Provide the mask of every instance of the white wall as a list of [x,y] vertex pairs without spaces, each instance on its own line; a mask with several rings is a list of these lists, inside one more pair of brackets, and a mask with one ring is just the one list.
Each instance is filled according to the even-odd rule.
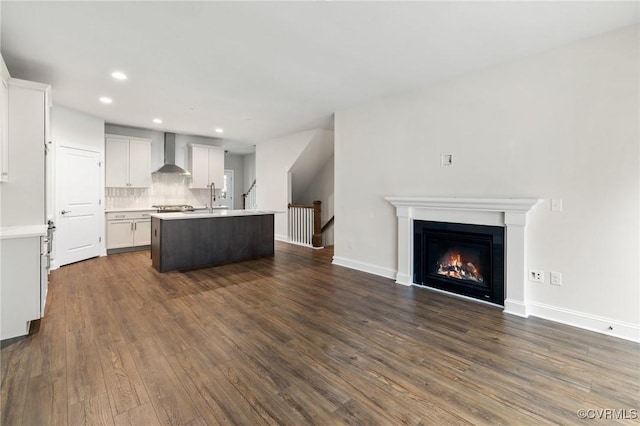
[[247,191],[253,182],[256,177],[256,155],[254,154],[243,155],[243,162],[244,160],[243,168],[244,172],[243,177],[244,186],[243,187],[243,194]]
[[[396,269],[396,220],[394,210],[382,197],[394,195],[468,197],[540,197],[546,201],[530,213],[528,267],[546,271],[546,284],[528,282],[535,314],[595,329],[608,322],[637,330],[640,324],[639,247],[640,188],[639,145],[639,26],[633,27],[576,43],[512,63],[469,74],[413,92],[387,98],[336,113],[335,193],[336,227],[335,255],[381,268]],[[561,287],[549,285],[549,270],[563,273],[563,283]],[[563,199],[564,211],[560,213],[550,211],[550,198]],[[454,154],[452,167],[440,167],[440,154]],[[588,326],[591,319],[599,326]]]
[[314,185],[314,181],[321,172],[327,161],[333,157],[334,153],[334,135],[333,131],[327,130],[318,130],[313,138],[303,151],[290,169],[291,179],[291,200],[293,204],[299,204],[303,203],[304,194],[310,187]]
[[287,206],[289,201],[288,186],[288,175],[289,171],[299,156],[319,130],[311,130],[260,143],[256,148],[256,177],[258,189],[257,194],[257,209],[278,211],[283,213],[275,215],[275,239],[288,240],[287,221]]
[[104,120],[69,108],[54,104],[51,116],[51,132],[52,140],[56,143],[64,143],[91,148],[104,153]]
[[[55,213],[61,209],[57,207],[56,187],[56,151],[59,146],[69,146],[89,149],[100,153],[100,158],[104,160],[104,133],[105,125],[102,119],[68,108],[54,104],[51,113],[51,137],[53,148],[49,150],[48,159],[48,186],[47,190],[48,198],[48,215],[55,220]],[[102,238],[102,253],[107,252],[104,245],[105,237],[104,217],[100,216],[100,234]],[[56,269],[56,239],[54,239],[52,267]],[[101,199],[105,200],[104,188],[101,184]]]

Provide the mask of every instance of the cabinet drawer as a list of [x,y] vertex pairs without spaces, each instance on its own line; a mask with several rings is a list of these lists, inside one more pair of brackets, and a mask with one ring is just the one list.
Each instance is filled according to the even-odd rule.
[[155,213],[155,210],[150,210],[146,211],[137,211],[131,212],[133,211],[123,212],[110,212],[106,213],[106,221],[113,220],[122,220],[145,219],[150,219],[150,214]]

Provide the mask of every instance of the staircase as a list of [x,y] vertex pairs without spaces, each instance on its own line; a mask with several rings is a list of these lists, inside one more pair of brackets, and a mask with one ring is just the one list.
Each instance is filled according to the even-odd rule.
[[321,201],[314,201],[312,206],[288,204],[289,242],[309,247],[321,248],[322,246],[321,216]]
[[242,209],[254,210],[257,208],[256,197],[256,191],[257,193],[256,184],[255,178],[252,183],[247,192],[242,194]]
[[[323,222],[327,221],[333,215],[334,155],[334,141],[332,132],[320,131],[314,133],[289,170],[289,190],[288,241],[311,247],[322,247],[326,240],[321,229]],[[333,227],[325,229],[325,234],[332,243],[333,240]]]

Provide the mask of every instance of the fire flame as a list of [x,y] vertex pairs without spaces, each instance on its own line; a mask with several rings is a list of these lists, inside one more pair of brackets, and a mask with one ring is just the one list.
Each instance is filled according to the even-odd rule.
[[[437,274],[457,279],[474,281],[479,282],[483,282],[483,278],[478,269],[473,263],[469,262],[464,263],[461,258],[461,253],[450,253],[448,261],[438,262]],[[447,256],[442,257],[446,258]]]

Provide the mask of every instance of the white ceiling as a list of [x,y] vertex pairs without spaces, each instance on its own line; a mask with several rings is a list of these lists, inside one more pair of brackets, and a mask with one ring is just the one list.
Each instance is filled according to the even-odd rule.
[[[224,138],[252,143],[312,128],[332,128],[332,113],[384,95],[396,93],[494,64],[500,63],[639,22],[638,2],[251,2],[22,2],[1,1],[1,51],[12,76],[52,84],[54,103],[96,115],[111,123],[204,136],[216,136],[215,127],[225,128]],[[110,73],[120,69],[130,77],[125,83],[111,79]],[[115,101],[110,105],[98,103],[99,96],[110,96]],[[151,122],[155,116],[165,120],[160,126]]]

